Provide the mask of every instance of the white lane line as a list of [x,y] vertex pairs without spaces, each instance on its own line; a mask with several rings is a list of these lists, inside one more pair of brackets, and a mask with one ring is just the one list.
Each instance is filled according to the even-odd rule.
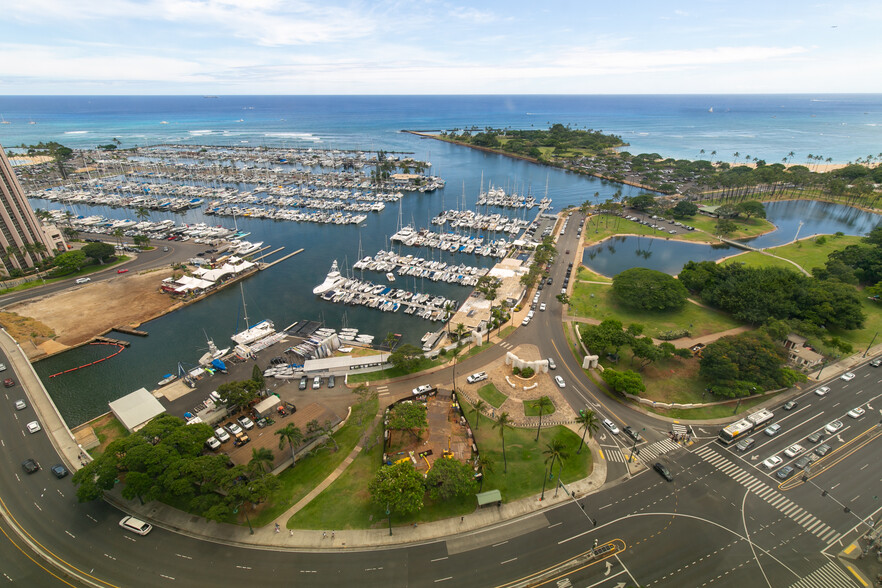
[[164,574],[158,574],[162,577],[171,580],[175,580],[175,578]]
[[452,575],[451,577],[449,577],[438,579],[435,580],[434,583],[444,582],[445,581],[453,579]]
[[562,524],[562,522],[559,522],[548,526],[547,528],[553,528]]
[[507,540],[499,543],[497,543],[492,545],[492,547],[495,547],[507,544],[508,542]]
[[69,535],[72,538],[76,539],[76,536],[69,532],[70,531],[65,530],[65,533]]
[[516,557],[514,558],[500,562],[500,565],[504,565],[511,562],[515,561],[519,558]]
[[430,560],[432,562],[442,561],[448,559],[448,555],[444,557],[438,558]]

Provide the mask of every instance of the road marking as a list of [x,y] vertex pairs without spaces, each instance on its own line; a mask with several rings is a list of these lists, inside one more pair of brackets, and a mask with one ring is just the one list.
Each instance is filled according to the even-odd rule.
[[35,502],[34,503],[34,504],[38,510],[42,511],[41,507]]
[[315,570],[300,570],[300,573],[317,573],[317,571]]
[[499,563],[501,564],[499,565],[504,565],[511,562],[515,561],[519,558],[516,557]]
[[112,560],[116,561],[116,558],[109,555],[105,553],[104,556]]
[[506,541],[501,542],[496,544],[493,544],[492,547],[495,547],[503,545],[508,543],[507,539]]
[[438,558],[430,560],[432,562],[442,561],[448,559],[448,555],[444,557]]
[[237,568],[242,569],[251,570],[252,568],[253,567],[246,566],[236,565]]
[[444,582],[445,581],[453,579],[452,575],[451,577],[449,577],[438,579],[435,580],[434,583]]
[[76,536],[69,532],[70,531],[65,530],[65,533],[69,535],[71,537],[75,539],[76,539]]
[[192,560],[192,557],[176,553],[176,556],[182,558],[189,560]]
[[546,528],[553,528],[562,524],[562,522],[559,522],[552,525],[550,525]]
[[376,567],[372,568],[365,568],[365,571],[374,571],[383,570],[383,567]]
[[138,542],[135,539],[126,535],[124,535],[124,537],[132,542]]
[[171,580],[175,580],[175,578],[164,574],[158,574],[162,577]]
[[97,523],[98,522],[97,519],[96,519],[90,515],[86,514],[87,518],[91,519],[92,521]]

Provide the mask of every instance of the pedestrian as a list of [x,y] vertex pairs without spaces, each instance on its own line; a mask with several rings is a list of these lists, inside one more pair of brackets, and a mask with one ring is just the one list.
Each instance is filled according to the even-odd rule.
[[327,536],[327,535],[326,531],[323,531],[322,539],[323,538],[324,540]]
[[292,529],[290,530],[289,531],[289,537],[293,537],[293,529]]
[[414,529],[417,528],[418,524],[415,522],[414,521],[413,526]]
[[461,523],[465,522],[464,521],[464,516],[461,516]]
[[336,531],[332,530],[331,538],[334,539],[335,537],[335,532]]
[[279,533],[280,531],[280,527],[278,523],[275,523],[275,533]]

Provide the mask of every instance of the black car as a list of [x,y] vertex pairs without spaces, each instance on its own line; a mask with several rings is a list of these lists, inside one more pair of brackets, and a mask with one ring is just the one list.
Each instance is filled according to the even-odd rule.
[[629,426],[625,426],[622,430],[629,437],[636,442],[640,442],[640,436],[638,432]]
[[38,463],[32,458],[29,458],[22,462],[22,467],[26,473],[31,474],[35,473],[35,472],[39,471],[40,467]]
[[823,432],[816,432],[808,437],[807,439],[812,443],[817,443],[822,440],[824,439],[825,435]]
[[299,390],[305,390],[307,387],[309,378],[306,375],[302,376],[299,385]]
[[669,482],[674,481],[671,473],[666,466],[660,463],[655,463],[653,467],[655,471],[656,471]]
[[68,471],[63,464],[56,464],[50,468],[52,472],[56,477],[60,479],[65,477],[68,475]]
[[783,467],[776,472],[776,476],[781,480],[785,480],[790,477],[794,471],[794,467],[788,465]]
[[547,285],[551,285],[553,284],[553,280],[550,276],[547,280]]

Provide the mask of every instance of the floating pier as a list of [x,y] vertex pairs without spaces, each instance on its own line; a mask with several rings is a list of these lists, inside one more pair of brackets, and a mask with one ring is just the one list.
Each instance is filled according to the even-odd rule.
[[121,333],[126,334],[143,337],[147,337],[149,334],[148,332],[128,327],[122,326],[117,326],[112,329],[112,331],[116,331]]

